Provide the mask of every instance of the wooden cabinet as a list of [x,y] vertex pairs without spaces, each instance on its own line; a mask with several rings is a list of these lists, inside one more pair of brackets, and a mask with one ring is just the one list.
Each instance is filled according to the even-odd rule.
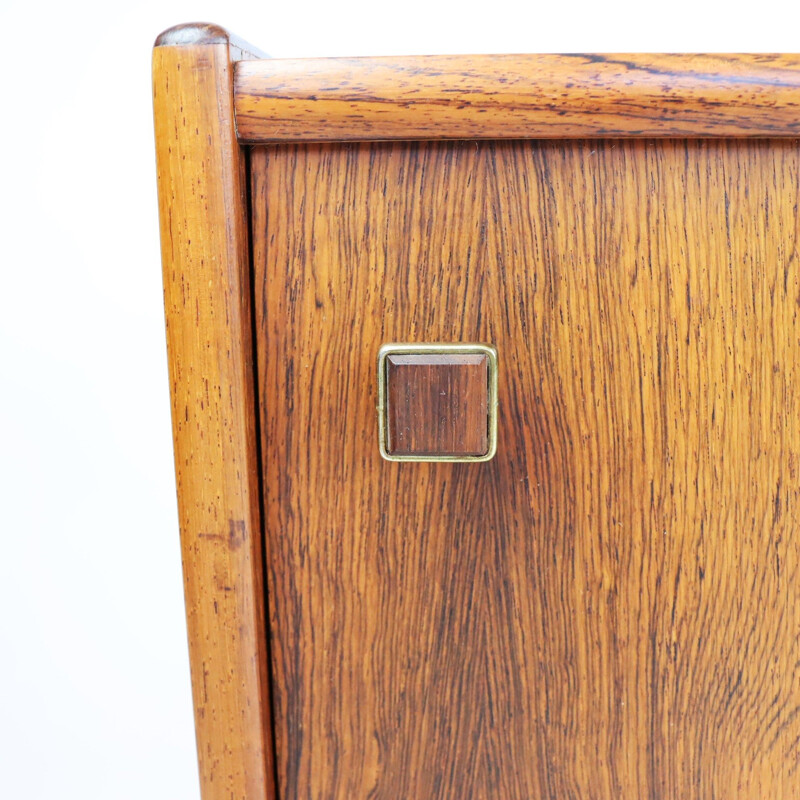
[[[800,796],[800,161],[800,56],[521,56],[275,61],[258,59],[213,26],[187,26],[162,34],[153,54],[159,187],[176,461],[199,756],[204,797],[433,800],[794,798]],[[497,348],[497,451],[482,463],[391,462],[380,457],[377,352],[387,342],[485,342]]]

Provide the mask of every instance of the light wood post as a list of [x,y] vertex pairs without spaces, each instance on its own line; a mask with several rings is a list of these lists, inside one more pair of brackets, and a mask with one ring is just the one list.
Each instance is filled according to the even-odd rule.
[[275,797],[269,704],[255,404],[245,160],[235,133],[232,90],[232,61],[245,55],[245,46],[233,44],[225,31],[215,26],[196,24],[170,29],[157,39],[153,56],[154,99],[160,219],[174,438],[187,617],[201,784],[203,800],[216,798],[258,800]]

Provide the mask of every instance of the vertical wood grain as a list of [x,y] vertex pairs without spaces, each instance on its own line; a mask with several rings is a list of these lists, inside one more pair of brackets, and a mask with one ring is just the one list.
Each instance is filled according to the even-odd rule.
[[274,796],[263,585],[253,373],[245,160],[235,138],[232,104],[232,70],[225,32],[210,26],[191,27],[163,35],[153,54],[154,98],[160,217],[175,453],[190,654],[202,796],[205,800],[270,798]]
[[[800,796],[800,319],[799,143],[641,140],[279,146],[255,149],[252,158],[258,346],[269,560],[277,757],[282,798],[642,800],[789,799]],[[415,341],[492,341],[500,356],[499,439],[496,459],[479,465],[383,462],[378,453],[374,359],[382,342]]]

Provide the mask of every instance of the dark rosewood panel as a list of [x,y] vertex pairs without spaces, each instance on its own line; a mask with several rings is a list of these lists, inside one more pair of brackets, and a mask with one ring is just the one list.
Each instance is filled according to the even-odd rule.
[[[789,799],[800,796],[800,225],[800,148],[796,141],[662,141],[639,140],[278,146],[254,149],[252,160],[257,331],[278,770],[282,800],[496,800]],[[377,447],[375,356],[383,342],[492,342],[500,353],[499,444],[494,460],[478,464],[399,463],[382,460]]]

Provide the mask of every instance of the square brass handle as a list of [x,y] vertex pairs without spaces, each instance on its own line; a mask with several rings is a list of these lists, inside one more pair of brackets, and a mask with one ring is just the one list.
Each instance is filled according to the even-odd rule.
[[465,343],[391,343],[380,347],[378,361],[378,399],[380,452],[385,459],[395,461],[488,461],[495,455],[497,439],[497,351],[492,345]]

